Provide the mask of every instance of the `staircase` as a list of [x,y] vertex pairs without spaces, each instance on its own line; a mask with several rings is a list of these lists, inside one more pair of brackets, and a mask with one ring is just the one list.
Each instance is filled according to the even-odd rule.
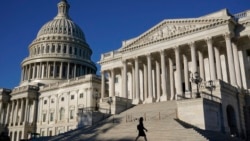
[[[137,130],[138,118],[143,116],[144,120],[144,126],[149,130],[146,133],[148,141],[241,141],[240,139],[231,137],[221,133],[209,131],[205,131],[191,126],[176,119],[176,101],[170,101],[166,102],[147,104],[138,105],[118,115],[112,116],[105,120],[94,126],[86,127],[72,131],[56,136],[48,138],[42,138],[38,140],[55,141],[104,141],[134,141],[138,133]],[[141,136],[137,141],[142,141],[145,139]]]

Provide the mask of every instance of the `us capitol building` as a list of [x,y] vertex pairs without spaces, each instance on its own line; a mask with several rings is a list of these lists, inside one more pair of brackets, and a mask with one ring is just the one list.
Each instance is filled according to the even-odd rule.
[[29,56],[21,62],[22,69],[20,85],[11,90],[3,88],[0,89],[0,131],[7,132],[13,141],[28,138],[29,133],[38,133],[44,136],[54,136],[99,121],[110,114],[118,114],[133,105],[177,100],[177,114],[179,119],[202,129],[222,132],[248,138],[250,134],[250,94],[250,10],[234,15],[225,9],[197,18],[175,19],[166,19],[137,37],[122,42],[122,46],[117,50],[102,54],[99,63],[101,67],[101,76],[96,75],[97,68],[91,60],[92,51],[85,39],[84,33],[77,24],[72,21],[68,14],[70,6],[66,0],[61,0],[58,4],[58,14],[54,19],[46,23],[39,31],[36,37],[29,46]]

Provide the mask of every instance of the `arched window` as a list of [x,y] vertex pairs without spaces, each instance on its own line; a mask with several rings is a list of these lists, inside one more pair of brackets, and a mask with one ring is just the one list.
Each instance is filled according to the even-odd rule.
[[62,107],[59,112],[60,112],[59,115],[59,120],[63,120],[64,118],[65,113],[65,109]]

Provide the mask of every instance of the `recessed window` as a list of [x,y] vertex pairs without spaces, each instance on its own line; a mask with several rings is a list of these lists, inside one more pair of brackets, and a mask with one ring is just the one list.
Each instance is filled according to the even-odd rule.
[[43,122],[47,121],[46,120],[46,113],[43,113]]
[[47,104],[47,100],[44,100],[44,104]]
[[80,93],[80,96],[78,97],[83,98],[83,93]]
[[54,103],[54,99],[51,99],[51,103]]
[[64,97],[63,98],[62,96],[61,101],[64,101]]
[[70,110],[70,119],[73,119],[74,117],[74,110],[72,110],[74,109]]
[[74,95],[71,95],[71,100],[75,99],[74,98]]
[[50,121],[53,121],[54,119],[54,112],[51,112],[50,115]]
[[117,77],[115,77],[115,83],[118,83],[119,81],[118,82],[119,78]]

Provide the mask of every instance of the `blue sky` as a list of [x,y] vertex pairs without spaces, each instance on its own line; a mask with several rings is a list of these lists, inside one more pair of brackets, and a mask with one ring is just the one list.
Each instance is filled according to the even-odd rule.
[[[108,52],[120,48],[122,41],[138,36],[153,26],[165,19],[188,18],[192,18],[202,16],[226,8],[233,14],[241,12],[250,9],[250,0],[67,0],[71,6],[69,14],[73,21],[79,25],[85,34],[86,39],[93,51],[92,59],[95,63],[100,60],[101,53]],[[28,56],[28,47],[41,27],[47,22],[53,19],[57,14],[57,3],[61,0],[1,0],[0,9],[0,75],[0,88],[9,88],[11,89],[19,85],[21,74],[21,63],[24,58]]]

